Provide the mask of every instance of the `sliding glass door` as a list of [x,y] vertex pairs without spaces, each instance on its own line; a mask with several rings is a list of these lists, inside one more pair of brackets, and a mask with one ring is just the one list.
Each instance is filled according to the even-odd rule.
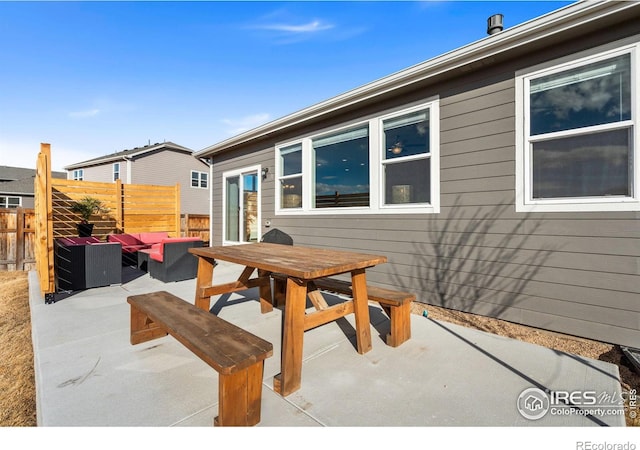
[[228,172],[223,175],[225,192],[224,197],[224,237],[225,243],[246,243],[259,241],[260,205],[260,180],[258,175],[260,171],[259,166],[238,171]]

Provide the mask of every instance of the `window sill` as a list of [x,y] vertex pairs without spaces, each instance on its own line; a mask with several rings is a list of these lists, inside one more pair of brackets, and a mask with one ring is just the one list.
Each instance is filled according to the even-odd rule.
[[606,200],[597,201],[591,200],[579,202],[575,201],[545,201],[522,203],[523,202],[516,203],[516,212],[604,212],[627,211],[640,211],[640,201],[637,199],[630,199]]
[[431,205],[427,206],[419,206],[389,207],[376,208],[366,207],[336,208],[324,208],[308,210],[298,209],[277,209],[275,212],[276,215],[289,216],[295,215],[304,216],[339,215],[380,215],[393,214],[397,215],[404,214],[436,214],[440,212],[439,208]]

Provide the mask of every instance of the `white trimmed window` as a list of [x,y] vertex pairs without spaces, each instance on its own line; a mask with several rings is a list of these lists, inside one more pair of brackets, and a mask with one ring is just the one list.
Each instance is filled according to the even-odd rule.
[[208,188],[208,176],[207,172],[193,171],[192,169],[191,174],[191,188]]
[[20,206],[21,206],[21,197],[4,196],[0,196],[0,208],[16,208]]
[[439,103],[437,99],[429,102],[351,123],[339,128],[308,136],[276,147],[276,214],[338,214],[439,213]]
[[638,44],[636,43],[520,75],[516,77],[517,98],[516,210],[524,212],[533,211],[597,211],[640,210],[638,151],[638,122],[639,88],[636,59]]
[[120,163],[114,163],[113,166],[113,181],[118,181],[116,180],[120,179]]

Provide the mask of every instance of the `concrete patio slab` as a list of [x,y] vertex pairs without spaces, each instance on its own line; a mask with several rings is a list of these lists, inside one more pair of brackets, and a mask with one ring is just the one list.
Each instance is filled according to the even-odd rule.
[[[468,426],[545,427],[624,426],[624,417],[612,400],[622,395],[617,366],[418,316],[412,314],[412,338],[397,348],[388,347],[382,338],[388,329],[388,321],[378,307],[371,304],[373,350],[361,356],[356,351],[352,316],[305,332],[301,389],[285,398],[273,391],[273,376],[279,372],[281,310],[260,314],[257,289],[217,297],[211,312],[273,343],[274,356],[266,360],[263,385],[262,419],[258,427],[309,427]],[[63,295],[54,304],[45,304],[39,293],[35,272],[29,275],[36,376],[38,424],[45,427],[168,427],[211,426],[218,409],[217,373],[170,336],[133,346],[129,344],[129,295],[164,290],[193,302],[195,280],[165,284],[128,268],[122,284]],[[548,412],[540,418],[527,418],[518,406],[527,399],[518,399],[527,388],[548,392],[592,391],[599,395],[598,406],[608,410],[601,412],[575,404],[572,414],[566,405],[547,405]],[[242,268],[222,262],[214,271],[216,282],[232,281]]]

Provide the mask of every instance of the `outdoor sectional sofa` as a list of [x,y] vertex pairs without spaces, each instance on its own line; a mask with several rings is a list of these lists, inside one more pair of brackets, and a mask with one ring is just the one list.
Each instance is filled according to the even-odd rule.
[[119,242],[122,247],[122,265],[126,265],[131,266],[136,265],[138,261],[137,252],[144,249],[150,249],[152,245],[160,243],[164,239],[170,238],[167,232],[144,232],[142,233],[133,233],[113,234],[107,235],[107,242]]
[[148,255],[143,258],[139,258],[138,261],[145,259],[149,275],[153,278],[166,282],[180,281],[196,277],[198,260],[193,254],[189,253],[188,248],[203,247],[203,242],[200,238],[188,237],[181,238],[168,238],[164,239],[159,243],[152,245],[150,249],[144,249],[139,251],[139,256]]

